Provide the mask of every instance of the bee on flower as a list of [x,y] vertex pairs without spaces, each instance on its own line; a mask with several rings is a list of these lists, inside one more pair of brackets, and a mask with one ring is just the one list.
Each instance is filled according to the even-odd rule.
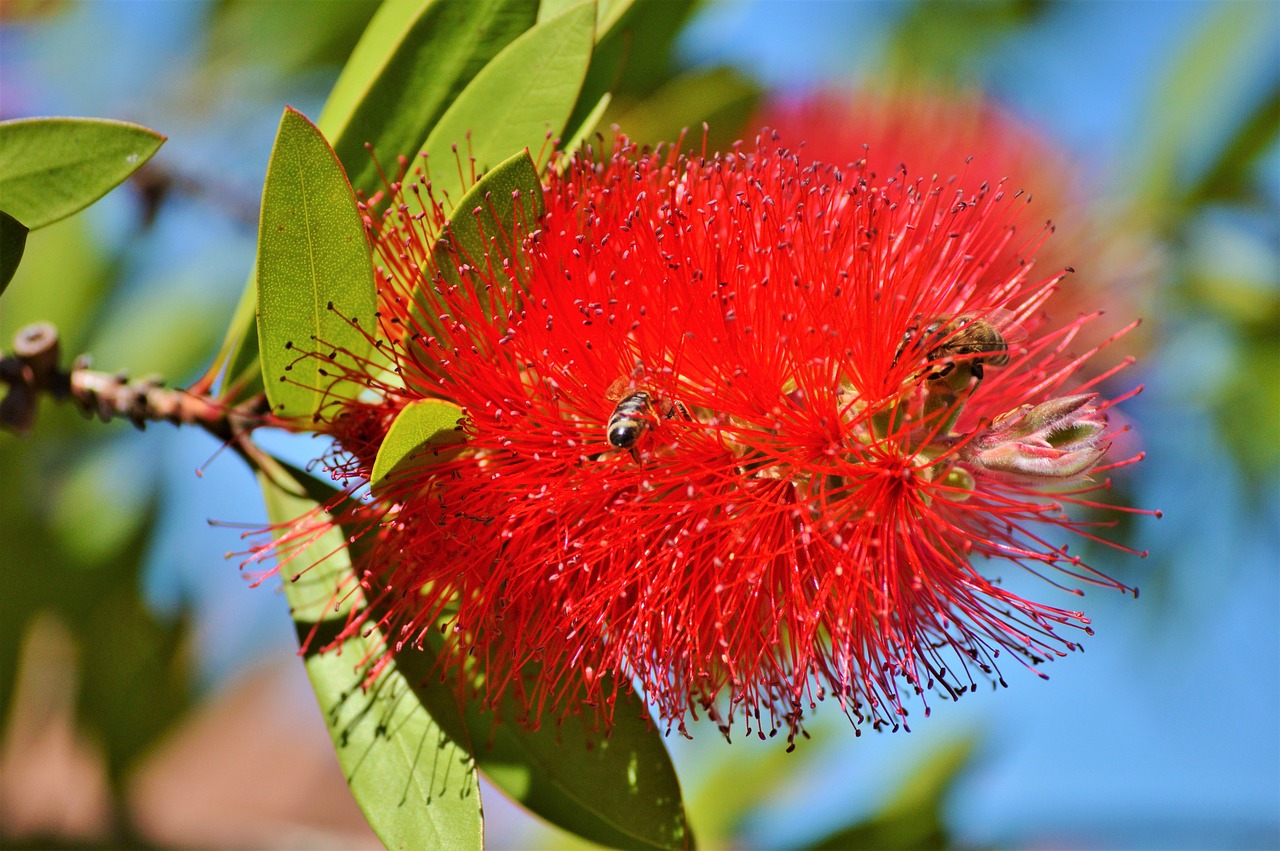
[[1037,335],[1044,304],[1062,271],[1002,262],[1010,244],[1032,252],[1045,234],[1021,223],[1023,201],[1000,186],[806,163],[770,134],[716,156],[637,150],[624,141],[607,157],[581,152],[548,175],[541,220],[516,224],[523,250],[519,263],[485,264],[480,281],[442,274],[436,245],[395,201],[374,224],[383,309],[376,335],[387,362],[350,367],[340,379],[361,381],[368,391],[330,411],[320,427],[337,440],[330,465],[358,490],[397,411],[420,399],[448,400],[462,410],[462,450],[422,459],[344,517],[366,531],[357,566],[387,638],[387,652],[436,640],[462,694],[488,705],[514,695],[530,722],[590,710],[607,720],[617,688],[638,688],[663,724],[681,730],[702,712],[759,733],[796,733],[820,700],[832,701],[858,725],[902,727],[912,704],[959,697],[1015,660],[1031,667],[1075,649],[1090,621],[1078,610],[1026,600],[999,585],[1000,569],[1060,574],[1060,582],[1129,590],[1050,541],[1055,531],[1093,536],[1092,526],[1070,516],[1123,460],[1106,463],[1108,407],[1078,369],[1105,345],[1073,353],[1074,332],[1088,317]]

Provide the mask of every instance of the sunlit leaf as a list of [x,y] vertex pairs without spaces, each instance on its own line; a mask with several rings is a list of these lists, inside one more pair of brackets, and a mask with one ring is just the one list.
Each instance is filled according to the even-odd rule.
[[1267,22],[1272,10],[1267,4],[1226,3],[1208,7],[1205,22],[1195,30],[1189,45],[1173,54],[1173,61],[1156,96],[1149,99],[1150,112],[1140,124],[1143,132],[1134,139],[1132,158],[1134,167],[1128,181],[1138,188],[1144,212],[1154,221],[1169,226],[1191,210],[1180,202],[1202,176],[1210,173],[1220,158],[1217,153],[1231,147],[1232,138],[1222,130],[1239,125],[1230,117],[1242,104],[1223,93],[1240,92],[1250,80],[1273,69],[1275,28]]
[[440,119],[423,146],[436,197],[456,204],[469,184],[455,163],[454,149],[469,173],[468,155],[480,173],[526,148],[535,153],[547,149],[547,136],[558,137],[572,111],[587,70],[592,51],[595,16],[595,3],[583,3],[539,24],[516,39],[482,69]]
[[574,128],[571,135],[563,144],[563,150],[570,152],[575,151],[596,132],[612,100],[612,95],[606,92],[592,109],[588,111]]
[[[544,724],[538,731],[526,731],[507,722],[495,728],[491,717],[472,709],[466,713],[474,742],[487,743],[492,729],[492,744],[477,744],[476,757],[486,777],[521,804],[553,824],[592,841],[609,847],[655,849],[694,848],[694,838],[686,820],[679,782],[661,736],[649,720],[643,700],[620,689],[615,703],[614,726],[607,739],[586,726],[581,715],[569,718],[559,725]],[[515,718],[516,707],[508,705],[502,717]]]
[[215,379],[220,379],[219,398],[231,403],[262,390],[263,385],[256,328],[257,296],[255,268],[231,318],[222,343],[209,368],[207,376],[211,388]]
[[616,102],[608,123],[615,124],[636,143],[654,144],[676,140],[682,131],[688,131],[700,147],[704,123],[708,126],[707,145],[710,150],[718,150],[740,138],[742,127],[754,111],[760,96],[759,86],[738,72],[727,67],[692,71],[675,78],[639,102],[624,109]]
[[[367,689],[363,684],[363,661],[379,651],[377,632],[367,638],[358,631],[336,648],[317,651],[338,634],[350,610],[366,604],[358,587],[353,587],[344,533],[335,527],[320,536],[282,568],[283,581],[300,637],[306,649],[306,668],[345,776],[354,797],[376,834],[388,848],[420,848],[479,849],[483,846],[481,803],[474,763],[466,749],[442,729],[415,695],[396,663],[391,663]],[[259,475],[270,522],[281,525],[319,508],[300,485],[292,492],[286,490],[289,473],[274,469],[271,476]],[[335,610],[332,596],[340,585],[350,591]],[[296,578],[291,575],[313,565]]]
[[[596,24],[597,38],[601,37],[625,14],[635,5],[636,0],[597,0]],[[538,8],[537,21],[541,22],[554,18],[583,0],[541,0]]]
[[28,230],[23,224],[6,213],[0,210],[0,294],[2,294],[16,272],[24,251]]
[[[354,189],[370,194],[380,188],[382,178],[364,143],[370,143],[379,159],[390,169],[398,156],[411,154],[422,147],[428,132],[459,92],[493,56],[534,22],[538,0],[483,0],[461,4],[444,0],[388,0],[382,4],[359,40],[328,100],[316,126],[332,143]],[[223,346],[210,369],[212,377],[222,376],[227,399],[240,399],[262,389],[256,336],[251,335],[256,304],[256,289],[251,278],[226,334]]]
[[397,416],[379,448],[371,474],[370,485],[376,495],[385,481],[404,468],[421,462],[422,454],[429,452],[437,455],[464,440],[458,423],[464,413],[457,405],[437,399],[422,399],[409,404]]
[[247,66],[269,66],[284,72],[294,72],[319,64],[335,65],[341,63],[351,51],[358,34],[378,9],[378,0],[341,0],[325,2],[263,2],[259,0],[221,0],[212,4],[208,32],[208,60],[216,72],[220,70],[242,70]]
[[0,122],[0,207],[30,229],[37,229],[83,209],[122,182],[151,157],[165,140],[164,136],[144,127],[126,122],[79,118],[35,118]]
[[1238,127],[1199,182],[1187,194],[1186,205],[1193,206],[1214,201],[1247,201],[1249,193],[1255,188],[1249,177],[1259,161],[1268,151],[1273,150],[1280,135],[1280,84],[1276,84]]
[[937,82],[963,84],[976,78],[982,62],[998,49],[1002,41],[1041,19],[1053,4],[1051,0],[988,0],[978,3],[953,3],[946,0],[920,0],[907,6],[885,43],[885,55],[879,64],[884,73],[902,79],[926,79]]
[[516,256],[519,247],[514,239],[517,229],[525,234],[544,212],[544,202],[537,168],[527,149],[496,165],[460,199],[448,223],[445,234],[449,241],[442,240],[434,251],[435,262],[448,280],[457,284],[462,278],[453,264],[453,251],[459,251],[465,263],[471,266],[501,269],[503,261]]
[[[500,163],[484,175],[459,201],[433,251],[434,263],[446,280],[455,284],[461,283],[463,274],[473,269],[492,270],[489,276],[475,276],[474,285],[478,294],[489,293],[491,300],[499,295],[486,287],[485,280],[505,281],[504,264],[517,258],[519,246],[514,238],[517,233],[526,233],[545,211],[538,171],[527,149]],[[410,310],[414,320],[429,328],[432,319],[423,315],[423,305],[416,299]],[[490,316],[494,309],[494,301],[482,301],[482,306]]]
[[[495,715],[470,704],[459,711],[456,693],[440,679],[436,661],[439,643],[421,651],[406,649],[397,655],[396,666],[443,730],[456,741],[470,741],[481,770],[496,787],[547,821],[597,843],[620,848],[693,848],[693,836],[687,824],[678,779],[659,732],[649,721],[646,707],[640,698],[620,687],[616,698],[613,730],[606,739],[587,720],[594,716],[570,716],[558,724],[546,723],[536,730],[526,730],[516,722],[522,712],[508,697]],[[309,572],[301,579],[319,589],[307,596],[306,620],[337,615],[322,610],[348,563],[344,550],[339,558],[324,561],[316,579]],[[335,535],[296,559],[294,571],[340,546],[343,537]],[[325,483],[295,472],[294,476],[313,499],[327,500],[335,492]],[[539,675],[532,666],[523,673],[527,678]],[[297,503],[293,510],[300,513],[306,503]]]
[[[601,101],[607,98],[634,102],[656,89],[671,77],[673,43],[682,26],[696,5],[696,0],[666,0],[660,3],[646,2],[622,2],[610,4],[606,10],[603,4],[597,17],[596,44],[578,102],[566,124],[565,135],[578,140],[588,137],[600,123],[599,115],[591,120]],[[568,151],[576,145],[566,145]]]
[[432,127],[473,77],[505,46],[535,23],[538,0],[424,0],[387,0],[375,15],[345,66],[316,125],[331,141],[355,188],[370,193],[380,188],[382,179],[364,143],[371,143],[380,162],[393,169],[396,157],[411,155],[422,147]]
[[338,161],[320,133],[302,114],[287,108],[281,122],[264,186],[257,259],[258,333],[265,388],[273,408],[287,416],[306,417],[315,414],[327,399],[352,394],[354,387],[334,382],[332,366],[326,367],[315,357],[299,358],[300,352],[336,353],[340,359],[363,357],[373,344],[352,322],[371,329],[376,302],[369,244],[355,198]]

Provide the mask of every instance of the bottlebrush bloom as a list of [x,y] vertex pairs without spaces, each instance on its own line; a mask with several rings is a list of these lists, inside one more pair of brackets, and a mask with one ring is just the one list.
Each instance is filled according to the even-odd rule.
[[[845,92],[829,90],[799,98],[777,99],[765,105],[757,119],[760,126],[776,127],[786,138],[805,140],[798,152],[803,158],[838,164],[864,159],[866,171],[886,176],[905,166],[911,175],[962,175],[968,185],[1003,182],[1007,190],[1024,190],[1035,197],[1023,221],[1042,223],[1051,218],[1056,235],[1036,253],[1040,269],[1078,269],[1045,306],[1057,324],[1069,323],[1080,314],[1104,309],[1116,317],[1132,316],[1154,297],[1149,283],[1155,280],[1160,258],[1152,238],[1131,216],[1117,216],[1119,199],[1101,193],[1101,174],[1095,163],[1076,162],[1041,133],[977,93],[962,95],[931,93],[926,90],[902,90],[889,95],[868,90]],[[1081,329],[1082,338],[1091,344],[1100,342],[1127,318],[1115,323],[1095,322]],[[1012,242],[994,264],[1017,265],[1019,244]],[[1129,334],[1125,343],[1130,352],[1145,348],[1144,334]]]
[[[515,224],[525,252],[516,263],[456,256],[477,276],[452,285],[432,260],[440,208],[424,219],[397,202],[372,226],[381,273],[378,348],[388,362],[357,365],[338,378],[363,381],[369,392],[328,409],[320,428],[336,438],[330,471],[358,493],[395,414],[417,399],[443,399],[461,406],[464,443],[447,453],[424,452],[377,495],[346,510],[345,522],[368,531],[356,566],[379,614],[390,653],[440,635],[462,693],[491,705],[512,694],[532,722],[593,706],[607,723],[617,689],[636,686],[666,724],[681,729],[701,712],[760,733],[795,732],[818,699],[834,700],[857,723],[901,725],[913,695],[957,697],[1013,660],[1031,666],[1073,650],[1089,622],[1081,612],[1023,599],[997,584],[1007,569],[1056,574],[1062,582],[1127,590],[1069,553],[1066,532],[1093,539],[1092,525],[1069,518],[1105,481],[1106,401],[1072,376],[1097,350],[1069,353],[1083,318],[1038,336],[1041,311],[1062,271],[1002,262],[1012,252],[1029,257],[1046,234],[1021,223],[1025,201],[999,185],[809,164],[766,135],[721,157],[642,152],[623,144],[601,162],[582,155],[549,176],[542,219]],[[308,535],[305,518],[287,539]]]

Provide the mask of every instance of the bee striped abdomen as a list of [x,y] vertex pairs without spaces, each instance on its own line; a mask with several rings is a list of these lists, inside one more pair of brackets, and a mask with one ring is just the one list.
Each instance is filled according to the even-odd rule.
[[607,440],[614,448],[631,449],[650,426],[651,400],[649,393],[644,391],[636,391],[619,400],[607,424]]

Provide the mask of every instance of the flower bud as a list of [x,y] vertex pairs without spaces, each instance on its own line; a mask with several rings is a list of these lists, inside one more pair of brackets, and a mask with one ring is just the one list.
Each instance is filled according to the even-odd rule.
[[1060,481],[1083,476],[1101,460],[1109,445],[1101,440],[1106,427],[1106,416],[1091,404],[1097,394],[1080,394],[1047,401],[1038,405],[1023,405],[999,417],[984,431],[968,444],[964,454],[968,463],[985,471],[1039,481]]

